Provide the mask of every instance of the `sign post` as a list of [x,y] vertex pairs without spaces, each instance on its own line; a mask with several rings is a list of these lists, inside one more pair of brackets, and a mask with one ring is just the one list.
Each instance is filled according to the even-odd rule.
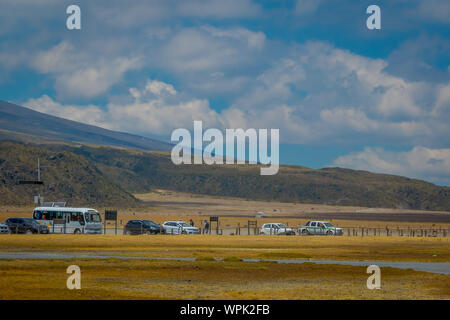
[[107,221],[115,221],[115,233],[117,236],[117,210],[105,210],[105,214],[104,229],[104,234],[106,234],[106,225]]
[[216,222],[216,235],[218,234],[219,226],[219,217],[217,216],[211,216],[210,219],[210,225],[209,232],[211,235],[212,223],[212,222]]

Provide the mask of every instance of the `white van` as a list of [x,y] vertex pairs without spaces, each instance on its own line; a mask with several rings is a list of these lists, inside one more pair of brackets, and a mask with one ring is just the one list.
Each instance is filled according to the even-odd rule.
[[49,229],[50,233],[69,233],[78,234],[82,233],[91,234],[102,234],[102,226],[101,215],[97,210],[89,208],[52,207],[36,207],[33,212],[33,218],[38,221],[47,225]]

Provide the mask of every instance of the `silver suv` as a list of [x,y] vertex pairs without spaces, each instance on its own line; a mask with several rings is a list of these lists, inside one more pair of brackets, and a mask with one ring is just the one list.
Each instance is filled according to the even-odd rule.
[[169,234],[200,234],[200,230],[196,227],[192,227],[192,226],[183,221],[166,221],[161,226],[164,233]]

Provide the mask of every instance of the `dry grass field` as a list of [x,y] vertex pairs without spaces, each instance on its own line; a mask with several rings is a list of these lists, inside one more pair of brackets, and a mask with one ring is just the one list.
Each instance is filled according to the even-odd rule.
[[90,253],[100,255],[121,255],[156,257],[188,257],[221,258],[231,257],[242,258],[299,259],[367,260],[394,261],[450,262],[450,238],[371,237],[337,237],[315,236],[304,237],[296,236],[228,236],[200,235],[186,236],[182,235],[126,236],[104,235],[74,235],[53,234],[49,235],[0,235],[0,252],[27,252]]
[[[381,290],[367,290],[366,285],[367,274],[364,267],[318,265],[310,263],[300,264],[254,263],[235,261],[218,262],[214,261],[150,261],[113,259],[103,260],[90,259],[84,260],[32,260],[10,261],[0,260],[0,299],[183,299],[450,299],[450,285],[449,276],[389,268],[382,268]],[[67,290],[66,285],[67,276],[66,268],[73,263],[81,268],[81,290]]]
[[[361,237],[289,236],[207,235],[185,236],[159,235],[149,236],[93,235],[0,235],[0,253],[67,254],[65,259],[22,259],[0,258],[0,299],[450,299],[450,275],[439,274],[387,267],[382,268],[382,290],[368,290],[366,267],[331,264],[285,264],[265,261],[247,262],[241,259],[280,259],[427,262],[450,262],[450,237],[401,237],[369,236]],[[197,226],[210,216],[220,216],[220,228],[233,229],[238,225],[245,228],[249,220],[257,220],[259,226],[267,222],[282,222],[294,227],[316,217],[320,219],[331,213],[327,220],[340,227],[391,228],[399,227],[430,228],[448,228],[448,212],[433,212],[285,203],[201,196],[157,190],[155,192],[136,196],[145,201],[146,207],[118,210],[120,229],[130,219],[150,219],[160,223],[167,220],[193,220]],[[82,290],[67,290],[66,285],[66,268],[72,264],[79,265],[82,271]],[[1,207],[0,222],[11,216],[31,217],[32,207]],[[196,258],[192,261],[135,259],[142,258]],[[405,214],[421,218],[417,221],[405,220]],[[93,258],[77,258],[76,254],[93,255]],[[255,218],[256,212],[264,212],[265,218]],[[348,219],[348,213],[359,215],[356,219]],[[95,208],[102,212],[106,208]]]
[[[271,262],[244,262],[242,258],[368,260],[450,262],[450,239],[437,238],[367,237],[363,238],[335,237],[233,236],[174,236],[166,235],[144,236],[82,235],[5,235],[0,237],[0,253],[17,252],[28,253],[89,254],[107,256],[103,259],[96,258],[34,259],[0,259],[0,299],[450,299],[450,276],[382,266],[382,289],[373,291],[366,288],[366,267],[308,263],[298,264],[286,264]],[[73,263],[81,267],[82,273],[82,290],[68,290],[64,284],[68,276],[64,270]],[[197,261],[181,261],[123,258],[127,256],[134,257],[194,257]],[[213,258],[223,258],[219,262]]]

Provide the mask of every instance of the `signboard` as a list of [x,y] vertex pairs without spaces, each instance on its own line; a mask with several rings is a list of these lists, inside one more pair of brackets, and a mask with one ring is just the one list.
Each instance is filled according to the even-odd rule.
[[108,220],[117,220],[117,211],[115,210],[105,210],[105,221]]
[[105,221],[103,222],[104,226],[104,234],[106,234],[106,228],[107,222],[108,220],[112,220],[115,221],[115,234],[117,234],[117,210],[105,210]]
[[210,217],[210,222],[218,222],[219,218],[218,216],[214,216]]
[[19,184],[28,184],[39,185],[43,185],[43,181],[39,181],[25,180],[21,180],[20,179]]

